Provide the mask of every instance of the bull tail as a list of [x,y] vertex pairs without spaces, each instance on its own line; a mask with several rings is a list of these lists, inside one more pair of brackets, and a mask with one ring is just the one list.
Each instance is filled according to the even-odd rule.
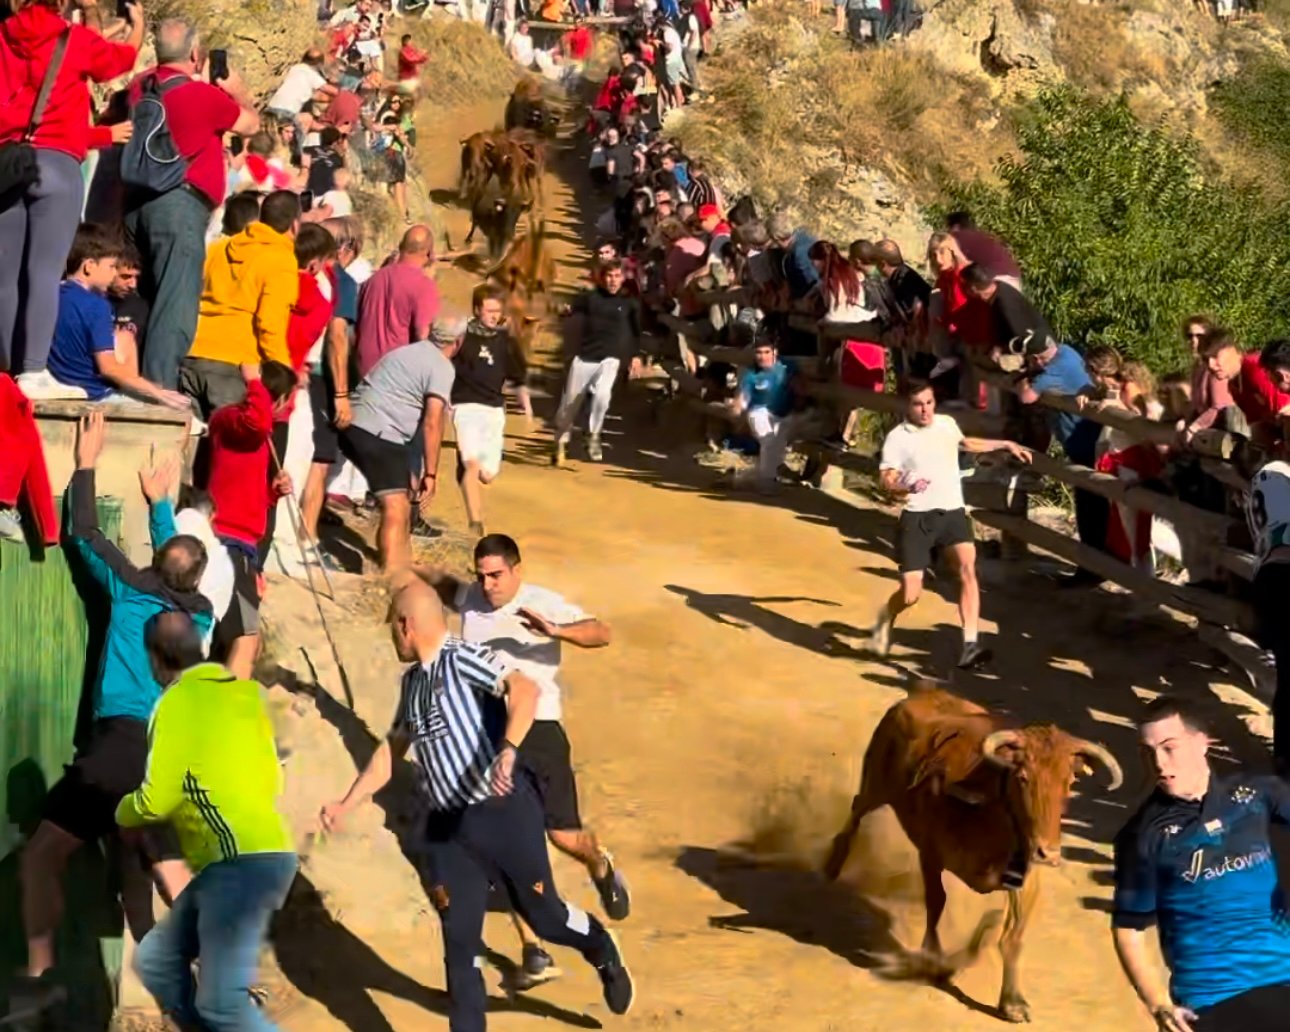
[[850,814],[844,826],[834,838],[824,864],[823,872],[828,881],[835,881],[839,878],[848,858],[854,838],[865,812],[862,806],[862,796],[858,794],[853,798]]
[[875,969],[879,976],[891,981],[917,981],[933,983],[945,982],[972,965],[979,959],[987,936],[1003,922],[1003,911],[995,909],[984,914],[972,935],[963,948],[949,955],[933,953],[923,950],[904,953],[894,957]]

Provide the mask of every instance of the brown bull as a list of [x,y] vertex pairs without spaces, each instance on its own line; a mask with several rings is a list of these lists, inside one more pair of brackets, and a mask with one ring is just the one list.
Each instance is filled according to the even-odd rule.
[[496,155],[496,133],[480,131],[462,140],[460,184],[460,197],[474,205],[493,172]]
[[1023,934],[1038,894],[1039,881],[1031,864],[1060,865],[1061,818],[1076,777],[1091,772],[1088,763],[1095,760],[1109,771],[1112,791],[1122,783],[1121,767],[1103,746],[1073,737],[1050,723],[1008,728],[1003,718],[927,683],[921,683],[882,717],[865,754],[860,787],[847,822],[834,841],[824,869],[830,880],[839,877],[862,817],[884,805],[890,805],[919,854],[925,894],[926,922],[922,959],[943,978],[953,970],[944,966],[937,927],[947,900],[941,877],[947,869],[979,894],[1008,889],[1006,920],[999,946],[1004,961],[999,1011],[1007,1021],[1029,1021],[1029,1007],[1019,988],[1017,968]]
[[545,220],[535,221],[530,215],[529,230],[513,242],[502,259],[488,273],[488,278],[500,286],[505,295],[504,306],[512,332],[527,362],[532,362],[539,319],[531,313],[532,303],[538,294],[548,295],[555,282],[555,262],[546,244]]

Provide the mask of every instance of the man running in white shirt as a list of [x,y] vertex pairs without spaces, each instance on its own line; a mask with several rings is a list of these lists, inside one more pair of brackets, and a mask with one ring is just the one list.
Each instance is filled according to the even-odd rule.
[[933,388],[926,381],[910,381],[906,391],[906,419],[885,438],[880,465],[880,483],[885,492],[905,502],[896,537],[901,586],[891,595],[872,631],[872,651],[883,657],[889,652],[891,632],[896,617],[919,601],[925,572],[937,547],[947,549],[960,579],[959,609],[964,643],[957,667],[967,670],[987,661],[991,654],[978,643],[980,591],[976,575],[973,531],[966,513],[959,462],[959,451],[975,453],[1006,451],[1023,464],[1030,462],[1029,452],[1014,442],[964,437],[954,418],[936,414]]
[[[609,645],[610,627],[548,589],[523,582],[518,544],[509,536],[491,533],[478,541],[474,552],[476,582],[470,585],[439,569],[421,568],[416,571],[434,588],[446,605],[461,614],[463,640],[490,647],[505,671],[519,671],[536,683],[540,693],[533,725],[520,747],[519,759],[536,786],[544,811],[548,838],[555,847],[585,865],[608,916],[618,922],[630,914],[630,899],[625,881],[615,867],[611,854],[600,845],[595,834],[582,824],[568,738],[562,725],[561,689],[557,679],[563,641],[586,649]],[[560,975],[551,957],[516,917],[516,926],[523,943],[522,964],[516,987],[524,990]]]

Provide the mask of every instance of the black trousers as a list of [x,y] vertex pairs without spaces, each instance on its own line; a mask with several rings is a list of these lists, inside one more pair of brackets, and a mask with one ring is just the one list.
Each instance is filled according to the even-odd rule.
[[1194,1032],[1282,1032],[1290,1026],[1290,984],[1281,984],[1254,989],[1198,1011],[1198,1018],[1192,1025]]
[[589,963],[598,966],[613,959],[615,947],[603,926],[593,917],[560,899],[555,890],[546,845],[543,810],[527,774],[517,770],[514,791],[508,796],[496,798],[451,813],[433,812],[427,824],[427,871],[431,900],[439,913],[443,932],[450,1032],[485,1032],[486,991],[482,974],[476,963],[483,952],[482,932],[490,882],[505,889],[521,917],[540,940],[578,950]]
[[[1290,589],[1290,563],[1272,562],[1261,565],[1253,582],[1253,600],[1259,644],[1273,653],[1276,669],[1276,689],[1271,708],[1273,720],[1273,754],[1279,773],[1290,773],[1290,609],[1287,605]],[[1290,1014],[1286,1014],[1286,1028],[1290,1028]]]

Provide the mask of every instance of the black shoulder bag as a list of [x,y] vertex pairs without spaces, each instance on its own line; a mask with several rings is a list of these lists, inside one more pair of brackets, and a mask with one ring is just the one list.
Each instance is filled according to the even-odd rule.
[[0,198],[7,198],[14,192],[23,190],[36,182],[39,176],[35,150],[32,141],[40,124],[68,45],[71,28],[70,24],[59,36],[51,59],[35,101],[27,130],[21,139],[0,144]]

